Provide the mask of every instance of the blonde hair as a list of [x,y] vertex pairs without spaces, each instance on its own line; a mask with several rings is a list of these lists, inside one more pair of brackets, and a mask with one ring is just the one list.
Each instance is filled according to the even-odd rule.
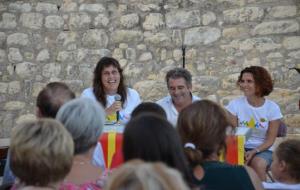
[[23,185],[44,186],[61,181],[68,174],[71,169],[74,151],[74,146],[72,137],[62,124],[53,119],[41,119],[34,121],[30,121],[22,124],[13,129],[11,138],[10,153],[11,155],[10,166],[13,172]]
[[158,162],[154,163],[145,163],[139,160],[133,160],[126,163],[119,168],[113,172],[112,176],[109,179],[106,185],[105,190],[121,190],[125,189],[136,190],[148,190],[152,189],[159,190],[187,190],[188,188],[179,172],[176,170],[168,167],[162,163]]

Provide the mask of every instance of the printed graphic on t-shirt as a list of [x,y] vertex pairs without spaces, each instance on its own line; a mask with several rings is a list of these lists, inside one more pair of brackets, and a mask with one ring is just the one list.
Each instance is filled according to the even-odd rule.
[[253,118],[255,117],[251,117],[249,121],[245,120],[239,122],[239,125],[242,127],[246,127],[254,129],[262,129],[266,128],[268,124],[267,119],[263,118],[260,118],[259,121],[257,121]]

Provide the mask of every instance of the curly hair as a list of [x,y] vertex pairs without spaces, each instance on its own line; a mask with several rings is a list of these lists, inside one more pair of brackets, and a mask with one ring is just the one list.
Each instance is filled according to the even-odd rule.
[[107,104],[106,95],[106,94],[104,90],[102,78],[102,71],[106,68],[110,66],[116,67],[120,75],[120,82],[118,88],[117,93],[121,95],[121,99],[122,105],[123,106],[127,97],[127,93],[124,81],[123,71],[119,63],[116,59],[109,57],[104,57],[100,59],[94,71],[93,87],[93,91],[97,99],[105,108]]
[[177,125],[177,129],[182,141],[183,145],[187,143],[192,143],[196,148],[185,147],[184,150],[190,164],[192,168],[203,163],[203,161],[214,153],[220,154],[222,150],[226,150],[226,130],[229,125],[229,121],[226,112],[222,107],[215,103],[209,100],[201,100],[193,103],[182,110],[179,115]]
[[243,74],[246,73],[251,73],[254,79],[256,90],[255,95],[261,97],[263,97],[269,95],[273,90],[273,82],[271,77],[269,73],[265,68],[258,66],[249,66],[251,67],[246,67],[246,68],[242,70],[238,78],[237,84],[239,87],[239,83],[241,82]]

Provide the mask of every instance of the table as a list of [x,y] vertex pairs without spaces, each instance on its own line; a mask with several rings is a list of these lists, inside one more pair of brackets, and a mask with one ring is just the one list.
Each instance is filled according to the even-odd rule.
[[112,169],[117,167],[121,164],[123,163],[122,145],[123,141],[123,132],[125,127],[126,126],[118,124],[114,124],[116,125],[105,125],[103,131],[102,135],[100,137],[99,141],[102,146],[104,158],[106,166],[108,169]]
[[227,163],[233,164],[244,165],[244,161],[245,151],[244,147],[245,143],[249,138],[251,136],[251,132],[252,132],[250,128],[242,127],[237,127],[235,130],[235,131],[234,135],[228,135],[226,141],[227,151],[225,157],[223,153],[220,157],[221,162],[226,160]]
[[[102,146],[103,152],[105,158],[105,162],[108,169],[112,169],[118,166],[123,163],[122,145],[123,141],[123,133],[125,126],[123,125],[105,125],[103,132],[99,140]],[[228,163],[242,165],[244,164],[244,156],[245,152],[244,147],[245,142],[247,141],[251,134],[251,128],[244,128],[238,127],[233,135],[228,135],[226,142],[227,148],[227,152],[224,157],[224,154],[220,156],[220,160],[222,161],[226,160]]]

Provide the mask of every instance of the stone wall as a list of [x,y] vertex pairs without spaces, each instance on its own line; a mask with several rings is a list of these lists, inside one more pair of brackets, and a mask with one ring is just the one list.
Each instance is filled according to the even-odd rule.
[[144,100],[157,100],[168,93],[164,81],[164,75],[170,68],[182,66],[182,46],[186,46],[186,68],[193,73],[193,90],[195,94],[225,104],[231,99],[241,94],[235,84],[238,75],[241,69],[249,65],[260,65],[265,67],[271,72],[276,84],[275,90],[269,97],[279,103],[285,119],[290,126],[289,133],[300,133],[300,114],[299,110],[300,76],[295,70],[288,70],[292,67],[300,67],[300,0],[294,0],[112,0],[26,0],[21,1],[9,0],[0,0],[0,115],[0,137],[8,137],[13,126],[25,119],[34,117],[35,99],[41,88],[50,81],[64,81],[79,95],[84,88],[92,85],[92,73],[96,63],[102,55],[112,56],[119,60],[125,71],[128,85],[138,90]]

